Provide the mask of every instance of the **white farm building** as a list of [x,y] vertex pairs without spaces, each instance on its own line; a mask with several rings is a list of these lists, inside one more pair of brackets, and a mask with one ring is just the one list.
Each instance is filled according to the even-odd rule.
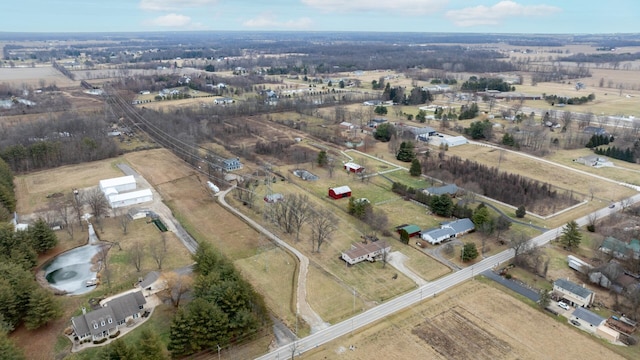
[[135,179],[133,175],[129,175],[129,176],[100,180],[99,185],[100,189],[107,199],[111,208],[117,208],[144,203],[153,200],[153,195],[151,190],[149,189],[136,190],[137,186]]
[[455,136],[451,137],[446,137],[442,139],[441,138],[441,143],[444,144],[449,147],[453,147],[463,145],[468,143],[468,140],[463,136]]

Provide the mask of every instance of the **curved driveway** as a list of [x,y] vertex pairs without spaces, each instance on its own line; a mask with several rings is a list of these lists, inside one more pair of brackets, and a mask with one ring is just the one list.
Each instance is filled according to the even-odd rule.
[[296,298],[297,313],[310,325],[312,334],[329,326],[310,306],[306,300],[307,293],[306,290],[306,283],[309,261],[307,257],[299,251],[250,218],[245,215],[227,203],[224,197],[236,187],[234,186],[217,194],[217,198],[220,204],[240,218],[255,229],[267,236],[278,245],[285,248],[296,256],[299,261],[299,268],[297,289]]

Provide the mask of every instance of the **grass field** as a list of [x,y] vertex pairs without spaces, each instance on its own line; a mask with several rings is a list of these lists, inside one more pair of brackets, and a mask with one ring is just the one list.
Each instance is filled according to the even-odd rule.
[[[417,356],[421,358],[440,359],[549,359],[564,358],[573,359],[594,358],[621,359],[637,353],[637,347],[627,349],[602,346],[603,342],[574,329],[565,321],[558,321],[530,304],[513,297],[494,284],[483,281],[469,281],[445,293],[376,323],[368,328],[340,338],[303,354],[302,358],[311,360],[322,359],[370,359],[373,354],[384,354],[385,359],[405,359]],[[352,344],[354,349],[349,349]]]

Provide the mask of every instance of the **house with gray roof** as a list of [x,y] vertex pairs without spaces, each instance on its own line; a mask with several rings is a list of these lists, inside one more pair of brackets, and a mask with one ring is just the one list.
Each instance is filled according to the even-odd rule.
[[604,323],[606,319],[582,307],[579,307],[574,310],[572,317],[579,322],[584,325],[588,325],[590,327],[596,328]]
[[431,229],[421,232],[420,237],[426,241],[433,245],[441,244],[441,243],[450,239],[458,237],[475,230],[475,225],[469,218],[464,218],[448,222],[441,223],[440,228]]
[[89,339],[95,341],[117,333],[119,327],[131,319],[135,319],[139,318],[146,302],[145,298],[140,291],[128,293],[113,299],[104,304],[101,308],[87,313],[83,307],[83,314],[72,318],[71,321],[75,334],[79,341]]
[[574,283],[566,279],[559,278],[553,283],[553,291],[557,296],[562,298],[566,302],[574,306],[588,307],[594,302],[594,292],[583,286]]

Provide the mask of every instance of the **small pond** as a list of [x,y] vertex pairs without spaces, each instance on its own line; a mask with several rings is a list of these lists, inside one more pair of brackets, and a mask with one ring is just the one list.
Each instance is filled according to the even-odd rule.
[[96,245],[98,240],[94,230],[91,224],[89,224],[89,240],[88,244],[68,251],[59,255],[50,262],[45,268],[45,276],[51,287],[65,292],[70,295],[76,295],[88,292],[95,288],[95,283],[93,282],[96,277],[97,264],[91,263],[94,257],[99,251],[102,245]]

